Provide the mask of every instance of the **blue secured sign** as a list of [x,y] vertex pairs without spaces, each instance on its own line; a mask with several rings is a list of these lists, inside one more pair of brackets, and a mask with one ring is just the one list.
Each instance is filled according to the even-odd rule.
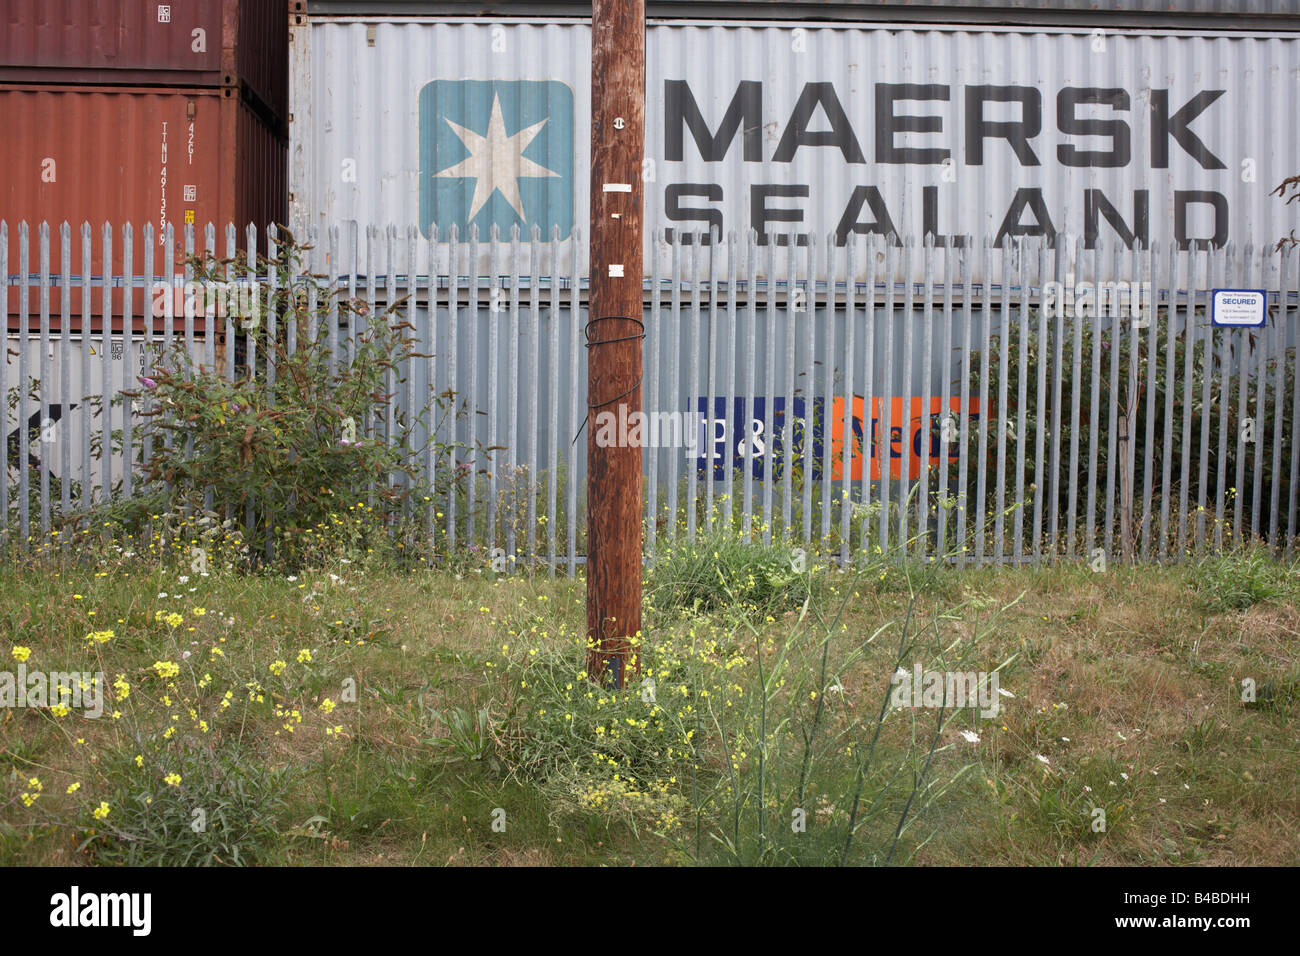
[[1212,325],[1224,327],[1259,327],[1265,324],[1267,296],[1263,290],[1239,289],[1215,289],[1212,293]]

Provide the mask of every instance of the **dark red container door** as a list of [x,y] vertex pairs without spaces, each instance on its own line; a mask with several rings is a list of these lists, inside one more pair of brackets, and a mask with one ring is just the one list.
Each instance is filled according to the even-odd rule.
[[[81,223],[91,222],[92,244],[91,275],[104,275],[103,224],[113,224],[112,274],[121,274],[124,262],[122,225],[133,224],[132,272],[144,275],[144,225],[153,225],[154,276],[164,274],[163,227],[169,222],[175,230],[174,266],[182,267],[185,223],[196,224],[196,246],[202,248],[204,227],[211,222],[218,228],[217,250],[225,253],[225,225],[233,220],[242,227],[251,220],[261,227],[284,218],[285,143],[230,89],[168,91],[85,88],[0,87],[0,116],[5,117],[6,135],[0,138],[0,218],[9,223],[8,274],[20,273],[18,223],[27,219],[30,237],[28,275],[39,273],[39,223],[50,223],[51,273],[59,272],[59,226],[67,220],[73,233],[72,274],[82,275]],[[10,328],[19,326],[17,290],[8,289]],[[79,327],[82,305],[79,291],[70,298],[75,327]],[[57,328],[61,301],[56,292],[51,301],[52,325]],[[90,311],[97,316],[103,312],[101,294],[95,292]],[[122,314],[121,290],[114,293],[113,314]],[[139,318],[144,293],[136,293],[132,312]],[[31,292],[32,309],[39,316],[39,289]]]

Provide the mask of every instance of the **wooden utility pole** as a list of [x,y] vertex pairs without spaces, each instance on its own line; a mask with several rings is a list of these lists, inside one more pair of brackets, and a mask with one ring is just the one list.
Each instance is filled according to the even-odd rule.
[[[588,674],[601,685],[622,688],[640,668],[631,640],[641,629],[642,488],[641,447],[630,442],[626,422],[641,409],[642,340],[642,236],[645,75],[645,0],[594,0],[592,21],[590,302],[587,332],[588,365],[587,476],[587,596]],[[610,428],[599,429],[597,416],[611,412],[621,427],[613,429],[618,440],[608,443]]]

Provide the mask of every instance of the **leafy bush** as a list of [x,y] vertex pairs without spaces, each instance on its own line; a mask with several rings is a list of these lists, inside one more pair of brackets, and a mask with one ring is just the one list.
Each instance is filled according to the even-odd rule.
[[1282,564],[1265,549],[1257,546],[1227,553],[1205,559],[1196,564],[1192,573],[1192,586],[1199,593],[1206,608],[1213,611],[1243,610],[1258,603],[1287,597],[1300,591],[1300,567]]
[[[807,568],[776,589],[763,581],[764,569],[791,568],[789,551],[726,541],[720,537],[682,551],[658,585],[666,599],[647,615],[644,641],[634,637],[640,676],[621,692],[591,683],[585,670],[586,636],[537,614],[513,624],[489,670],[501,673],[508,707],[498,731],[501,755],[513,772],[549,798],[554,813],[647,828],[675,846],[684,860],[737,864],[809,864],[882,863],[905,858],[917,844],[910,835],[922,813],[966,771],[949,757],[952,721],[972,719],[950,710],[926,714],[887,707],[897,669],[922,664],[945,670],[972,670],[979,635],[955,642],[939,635],[944,609],[923,617],[914,594],[906,614],[883,622],[873,634],[847,634],[841,620],[846,603],[898,557],[892,553],[842,579],[844,598],[832,607]],[[800,593],[799,612],[777,632],[771,615],[699,613],[700,606],[776,609]],[[749,604],[732,604],[740,593]]]
[[779,543],[769,546],[746,541],[738,535],[718,530],[693,542],[680,541],[661,550],[650,572],[648,594],[657,607],[664,609],[683,608],[701,611],[730,607],[761,613],[778,613],[800,606],[811,593],[817,578],[803,572],[812,560],[791,544]]
[[103,824],[88,818],[93,835],[84,843],[99,864],[139,866],[174,866],[251,865],[265,862],[280,839],[278,817],[284,809],[291,776],[287,768],[271,769],[251,754],[227,742],[201,743],[191,740],[175,748],[168,769],[184,782],[176,786],[153,786],[151,780],[141,779],[131,754],[119,753],[106,773],[119,786],[108,799],[115,811]]
[[[257,543],[273,532],[279,558],[289,564],[298,563],[325,529],[334,529],[360,508],[380,518],[357,533],[382,531],[410,511],[415,501],[427,501],[417,467],[426,450],[404,447],[400,436],[410,435],[413,422],[393,406],[394,374],[415,351],[409,324],[391,321],[397,303],[376,320],[362,303],[349,301],[321,286],[318,278],[297,273],[298,249],[289,240],[261,268],[276,278],[261,291],[277,324],[269,355],[264,351],[232,381],[220,370],[196,364],[179,348],[160,356],[139,390],[123,393],[123,398],[148,404],[142,414],[153,426],[152,454],[142,464],[150,486],[133,511],[138,524],[160,513],[252,517],[249,539]],[[342,326],[353,320],[359,330],[344,352],[330,351],[328,329],[332,308]],[[238,264],[223,260],[199,260],[195,269],[203,278],[222,279]],[[257,314],[240,322],[251,331],[262,323]],[[384,421],[394,418],[392,437],[384,435]]]
[[488,707],[482,707],[472,713],[460,707],[453,707],[443,711],[431,710],[428,717],[437,729],[433,736],[422,739],[424,744],[449,750],[448,761],[469,760],[482,760],[493,752],[490,711]]
[[[1291,495],[1288,446],[1295,436],[1290,397],[1294,388],[1294,348],[1284,354],[1282,401],[1276,401],[1277,359],[1271,357],[1264,367],[1266,410],[1254,410],[1257,380],[1250,378],[1247,414],[1254,417],[1255,434],[1263,445],[1260,501],[1254,501],[1256,444],[1238,442],[1241,425],[1237,376],[1234,370],[1224,393],[1222,377],[1227,330],[1216,330],[1212,362],[1206,363],[1203,333],[1208,317],[1199,308],[1193,318],[1197,332],[1191,365],[1191,405],[1185,405],[1186,332],[1177,330],[1173,342],[1173,376],[1167,367],[1170,328],[1164,316],[1156,323],[1155,352],[1150,354],[1149,329],[1139,329],[1136,389],[1131,389],[1131,361],[1134,336],[1128,318],[1121,319],[1118,349],[1113,318],[1102,317],[1097,338],[1092,318],[1062,320],[1060,459],[1043,461],[1043,499],[1055,491],[1062,539],[1069,510],[1069,449],[1077,438],[1076,549],[1100,545],[1106,529],[1106,484],[1108,468],[1116,467],[1112,533],[1121,546],[1124,455],[1110,461],[1116,447],[1127,445],[1133,452],[1130,537],[1136,544],[1143,520],[1148,520],[1153,541],[1158,538],[1160,505],[1167,501],[1171,517],[1168,546],[1180,552],[1192,543],[1178,538],[1180,499],[1187,494],[1190,532],[1197,528],[1197,500],[1203,495],[1209,512],[1222,488],[1226,515],[1238,509],[1248,530],[1252,512],[1258,507],[1260,530],[1267,531],[1272,520],[1270,488],[1278,480],[1283,511]],[[998,397],[1001,387],[1000,361],[1005,350],[1007,361],[1005,419],[1018,426],[1020,377],[1025,376],[1026,394],[1023,477],[1027,510],[1033,502],[1038,429],[1051,429],[1055,412],[1056,318],[1049,319],[1050,343],[1040,343],[1038,310],[1030,309],[1023,331],[1018,315],[1011,318],[1007,340],[1002,342],[1000,318],[993,314],[988,348],[986,456],[979,459],[979,426],[968,429],[967,495],[969,522],[979,509],[978,481],[982,471],[987,486],[983,507],[990,530],[996,507]],[[1097,444],[1097,488],[1093,520],[1097,542],[1083,542],[1088,524],[1086,489],[1092,443]],[[1005,507],[1015,503],[1017,439],[1007,438]],[[1173,397],[1172,459],[1166,463],[1164,449],[1166,400]],[[983,355],[975,348],[971,355],[971,395],[979,395]],[[1181,487],[1183,427],[1190,421],[1188,486]],[[1209,417],[1206,477],[1200,483],[1202,417]],[[1272,447],[1275,419],[1280,414],[1284,447],[1281,462],[1275,462]],[[1048,368],[1047,407],[1038,408],[1037,375],[1044,366]],[[1080,370],[1078,422],[1071,417],[1076,357]],[[1246,331],[1252,350],[1261,348],[1268,329]],[[1151,455],[1151,500],[1143,500],[1147,454]],[[949,464],[949,496],[957,495],[958,463]],[[1219,410],[1226,410],[1224,456],[1220,458]],[[1154,402],[1153,446],[1147,448],[1146,419]],[[1096,360],[1100,383],[1095,409],[1092,398],[1092,369]],[[1157,361],[1154,395],[1147,387],[1149,360]],[[1238,458],[1244,448],[1244,483],[1237,487]],[[1118,392],[1111,393],[1111,369],[1118,362]],[[1081,323],[1078,356],[1074,350],[1074,324]],[[1043,450],[1049,457],[1056,441],[1048,433]],[[1116,409],[1116,435],[1110,435],[1110,410]],[[931,474],[931,495],[937,497],[937,477]],[[1132,435],[1126,436],[1126,413],[1132,418]],[[1011,521],[1007,521],[1007,550],[1011,549]],[[1163,484],[1167,463],[1172,483]],[[1044,500],[1044,524],[1051,503]],[[1254,377],[1256,357],[1248,359]],[[1096,434],[1090,421],[1097,414]],[[1028,361],[1020,361],[1022,345]]]
[[[241,641],[240,624],[214,607],[152,603],[153,613],[127,612],[112,628],[87,632],[81,652],[23,649],[33,668],[68,670],[75,674],[98,674],[102,720],[86,730],[64,766],[33,768],[19,797],[31,814],[31,824],[74,829],[82,836],[81,849],[99,863],[138,865],[240,865],[264,862],[283,843],[280,825],[285,798],[301,769],[287,749],[299,735],[341,744],[344,732],[338,709],[334,664],[348,647],[328,626],[315,628],[314,646],[268,647],[267,641]],[[41,719],[75,720],[77,698],[68,697]],[[117,668],[106,664],[127,652],[153,665]],[[325,601],[323,580],[304,590],[304,606]],[[341,614],[336,603],[325,619]],[[181,575],[175,587],[191,580]],[[71,726],[56,732],[72,735]]]
[[684,657],[671,640],[657,640],[643,647],[643,687],[620,692],[605,690],[590,682],[585,667],[586,642],[580,634],[565,634],[557,647],[545,627],[535,621],[510,630],[510,638],[501,646],[499,665],[506,679],[507,714],[498,731],[503,756],[513,773],[542,789],[553,802],[554,812],[560,815],[598,811],[636,827],[644,824],[664,833],[681,825],[683,806],[674,784],[690,765],[693,709],[686,695],[678,696],[679,689],[693,683],[684,676],[688,666],[698,671],[717,650],[711,646],[699,656]]

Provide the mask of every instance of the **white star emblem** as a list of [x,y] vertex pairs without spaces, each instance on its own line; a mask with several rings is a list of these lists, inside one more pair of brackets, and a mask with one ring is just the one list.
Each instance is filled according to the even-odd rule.
[[495,94],[486,137],[443,117],[471,153],[469,157],[435,174],[435,178],[474,178],[476,182],[468,220],[472,220],[486,203],[494,191],[499,191],[521,219],[526,221],[518,183],[519,178],[557,178],[562,175],[521,155],[549,120],[543,120],[507,136],[499,98]]

